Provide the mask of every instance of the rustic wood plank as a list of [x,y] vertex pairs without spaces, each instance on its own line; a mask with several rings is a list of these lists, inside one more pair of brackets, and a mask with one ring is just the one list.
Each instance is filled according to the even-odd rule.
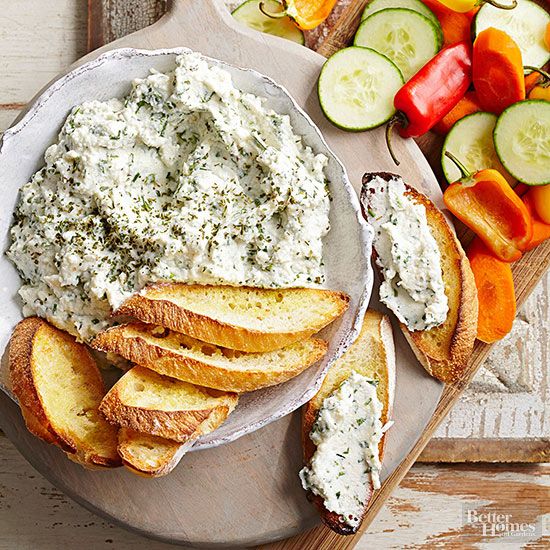
[[88,51],[92,51],[103,45],[154,23],[167,11],[168,0],[126,0],[122,2],[118,0],[88,0]]
[[522,439],[516,440],[512,439],[506,440],[501,439],[445,438],[432,438],[419,457],[419,462],[453,463],[474,462],[497,462],[504,463],[508,462],[539,463],[550,462],[550,439],[544,438]]
[[[513,498],[519,502],[515,508],[531,522],[526,496],[540,499],[542,506],[547,498],[542,491],[548,486],[544,476],[550,475],[550,466],[526,466],[513,464],[503,468],[475,466],[460,468],[445,466],[415,465],[386,504],[366,535],[357,544],[358,550],[367,550],[371,548],[398,549],[406,546],[419,549],[432,548],[435,541],[447,544],[459,544],[465,528],[461,519],[461,509],[464,504],[475,500],[490,501],[491,509],[502,512]],[[176,547],[161,542],[148,540],[102,520],[76,504],[37,473],[4,436],[0,435],[0,512],[2,531],[0,538],[0,550],[25,549],[56,550],[60,548],[105,549],[130,550],[135,549],[168,550]]]
[[0,85],[0,100],[2,104],[25,103],[44,85],[69,64],[86,52],[86,0],[58,0],[46,3],[42,0],[0,0],[0,43],[2,55],[2,81]]

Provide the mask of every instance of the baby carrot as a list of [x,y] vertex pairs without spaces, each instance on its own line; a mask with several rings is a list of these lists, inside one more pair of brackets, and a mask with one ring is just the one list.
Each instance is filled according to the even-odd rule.
[[520,49],[510,36],[498,29],[490,27],[479,34],[474,43],[473,52],[473,82],[479,103],[484,110],[499,114],[510,105],[525,98],[525,84],[521,53]]
[[467,250],[467,254],[474,277],[478,293],[479,306],[477,338],[485,343],[491,343],[501,339],[509,333],[512,328],[516,313],[516,303],[514,283],[510,264],[496,258],[481,240],[476,236]]
[[466,116],[482,110],[477,101],[475,92],[467,92],[465,95],[450,112],[446,115],[434,126],[433,130],[440,134],[447,134],[455,123]]

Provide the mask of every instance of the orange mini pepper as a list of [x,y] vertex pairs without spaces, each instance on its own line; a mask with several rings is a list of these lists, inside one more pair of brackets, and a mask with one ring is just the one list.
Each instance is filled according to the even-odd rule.
[[468,13],[480,5],[486,3],[491,5],[496,8],[507,10],[514,9],[517,5],[517,0],[514,0],[510,3],[502,3],[495,0],[439,0],[441,4],[442,4],[449,9],[461,13]]
[[531,250],[546,240],[550,238],[550,224],[544,222],[539,216],[536,210],[535,195],[531,192],[538,188],[533,188],[524,195],[523,195],[522,200],[526,206],[532,218],[533,230],[533,234],[531,239],[526,248],[526,250]]
[[541,80],[541,75],[537,71],[533,71],[526,75],[524,79],[525,83],[525,88],[526,96],[528,96],[532,89],[538,85]]
[[303,30],[310,30],[320,25],[330,14],[337,0],[281,0],[283,11],[276,13],[271,13],[265,9],[264,3],[260,2],[259,6],[260,10],[267,16],[273,18],[281,18],[287,16],[292,19],[299,28]]
[[445,155],[454,162],[460,170],[463,176],[460,180],[450,185],[444,193],[444,202],[451,212],[475,233],[479,236],[496,257],[509,263],[518,260],[532,239],[533,230],[532,219],[525,205],[498,170],[486,169],[470,174],[458,160],[450,153],[446,151]]
[[476,8],[467,13],[459,13],[442,4],[437,0],[423,0],[423,2],[436,16],[441,26],[444,41],[442,45],[447,46],[459,42],[471,40],[471,25],[474,14],[480,8]]

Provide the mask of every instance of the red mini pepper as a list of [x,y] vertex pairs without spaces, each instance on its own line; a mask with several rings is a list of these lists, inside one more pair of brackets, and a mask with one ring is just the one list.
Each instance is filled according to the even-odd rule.
[[391,145],[391,129],[398,123],[400,127],[399,132],[402,137],[417,137],[427,132],[453,108],[465,94],[470,85],[472,76],[472,56],[470,43],[465,42],[459,42],[443,49],[412,77],[397,93],[394,98],[394,106],[397,111],[388,124],[386,131],[386,137],[390,153],[395,163],[400,164],[393,152]]

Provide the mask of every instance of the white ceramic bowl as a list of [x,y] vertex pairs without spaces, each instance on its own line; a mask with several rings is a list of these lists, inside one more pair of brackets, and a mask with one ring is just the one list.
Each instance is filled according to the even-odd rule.
[[[319,131],[306,113],[295,103],[286,90],[267,77],[255,71],[235,67],[207,57],[210,63],[219,65],[230,72],[237,87],[267,99],[266,105],[279,113],[289,115],[294,129],[315,152],[324,154],[330,159],[326,170],[332,196],[330,219],[332,228],[324,241],[324,253],[327,272],[327,288],[345,291],[351,298],[349,308],[342,318],[323,331],[321,335],[329,341],[329,350],[325,358],[292,380],[280,385],[243,395],[236,410],[219,429],[199,440],[193,448],[208,448],[229,442],[295,410],[314,395],[331,363],[344,352],[356,337],[371,294],[373,278],[370,262],[372,235],[360,212],[359,202],[341,163],[330,150]],[[151,68],[164,72],[173,68],[175,56],[185,49],[154,50],[154,51],[130,49],[113,50],[63,76],[47,88],[4,135],[0,147],[0,186],[2,197],[0,208],[0,230],[2,251],[9,247],[9,230],[19,189],[44,163],[43,155],[47,147],[56,140],[58,132],[72,107],[85,101],[96,99],[101,100],[127,95],[132,79],[146,76]],[[0,260],[1,300],[0,339],[1,350],[5,348],[13,328],[21,318],[21,303],[16,293],[21,283],[14,265],[3,254]]]

